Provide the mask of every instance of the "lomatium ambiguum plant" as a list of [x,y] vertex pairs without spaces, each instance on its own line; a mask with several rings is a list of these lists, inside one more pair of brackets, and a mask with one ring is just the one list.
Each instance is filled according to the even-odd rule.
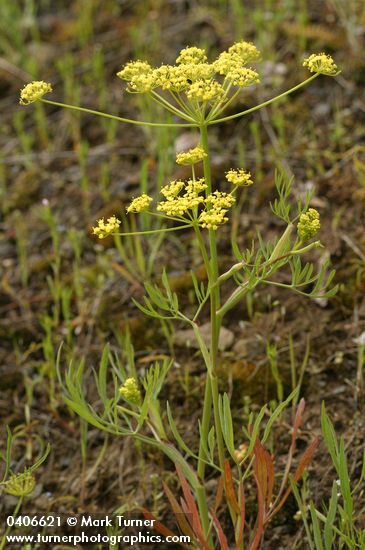
[[[101,414],[87,403],[82,383],[84,363],[71,365],[65,379],[66,401],[80,416],[96,427],[111,433],[133,437],[164,452],[176,465],[184,497],[181,506],[166,485],[165,491],[182,531],[189,534],[197,548],[215,549],[217,538],[221,548],[228,548],[227,540],[217,516],[217,509],[224,494],[232,525],[236,548],[257,549],[266,525],[283,505],[291,490],[289,478],[296,441],[305,403],[300,401],[293,423],[292,438],[287,465],[276,493],[275,475],[273,458],[263,446],[274,422],[285,408],[297,395],[297,389],[272,412],[262,434],[261,425],[266,411],[265,406],[255,419],[252,414],[246,431],[247,445],[234,434],[228,395],[220,395],[217,374],[219,335],[225,315],[259,285],[276,285],[310,297],[331,297],[337,288],[328,289],[334,274],[325,263],[316,274],[313,265],[302,261],[304,253],[321,246],[315,238],[320,226],[319,213],[310,207],[311,193],[293,207],[290,196],[292,183],[277,173],[276,182],[278,197],[270,207],[283,223],[283,232],[274,243],[264,243],[261,237],[247,250],[239,251],[237,244],[232,247],[237,261],[225,272],[219,272],[217,241],[221,227],[227,223],[241,189],[254,185],[254,179],[246,168],[234,167],[226,173],[226,181],[217,188],[213,188],[208,135],[210,127],[251,113],[301,88],[322,74],[334,77],[339,72],[332,58],[323,53],[312,55],[302,63],[312,73],[307,80],[280,94],[242,112],[228,115],[224,113],[245,89],[259,84],[260,76],[254,65],[261,55],[253,44],[242,41],[234,44],[211,62],[202,48],[188,47],[181,51],[174,65],[162,65],[156,68],[141,60],[129,62],[117,74],[130,93],[143,94],[178,119],[172,123],[133,120],[43,99],[52,87],[44,82],[32,82],[21,91],[21,103],[26,105],[36,100],[133,124],[149,126],[170,126],[199,129],[200,139],[194,148],[177,155],[176,163],[191,167],[190,179],[166,182],[157,195],[144,193],[134,198],[126,209],[129,216],[141,213],[159,218],[166,227],[139,231],[139,235],[191,229],[195,234],[207,275],[207,284],[199,283],[194,273],[191,277],[197,301],[195,315],[188,316],[182,311],[177,294],[172,291],[166,271],[162,275],[162,287],[147,282],[144,304],[135,303],[145,315],[162,320],[183,322],[193,329],[206,369],[205,395],[199,427],[200,447],[194,451],[186,444],[175,423],[169,402],[164,406],[165,416],[158,396],[172,362],[152,365],[142,381],[138,376],[131,355],[127,370],[105,348],[97,380],[98,391],[104,408]],[[129,236],[136,233],[120,233],[121,220],[116,215],[98,221],[92,232],[101,239],[109,235]],[[257,488],[258,510],[256,519],[246,518],[245,509],[244,482],[251,475]],[[215,506],[209,508],[205,481],[207,468],[220,473],[221,479]],[[293,474],[293,480],[299,480],[317,445],[315,440],[305,452]],[[200,330],[200,319],[208,307],[210,318],[210,337],[208,345]],[[107,365],[112,361],[115,395],[107,395]],[[287,269],[288,279],[276,278],[275,273]],[[197,163],[203,164],[203,177],[196,177]],[[222,301],[222,288],[232,288],[228,297]]]

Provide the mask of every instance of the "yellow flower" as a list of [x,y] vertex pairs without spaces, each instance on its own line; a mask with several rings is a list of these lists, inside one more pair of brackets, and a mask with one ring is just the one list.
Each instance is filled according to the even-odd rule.
[[244,41],[239,42],[235,43],[227,50],[231,54],[236,54],[240,57],[243,64],[250,62],[259,58],[260,54],[259,50],[255,46],[253,43],[248,42]]
[[298,233],[300,240],[304,242],[309,240],[314,237],[320,228],[320,216],[317,210],[311,208],[305,213],[301,214],[297,228],[298,229]]
[[180,66],[162,65],[154,71],[155,84],[165,90],[179,92],[186,90],[189,86],[188,76],[186,70],[186,66]]
[[128,81],[132,81],[136,77],[149,74],[153,70],[149,63],[144,61],[137,60],[133,61],[127,63],[117,74],[118,77],[124,80]]
[[218,226],[228,221],[228,217],[225,216],[227,210],[223,209],[217,209],[219,210],[211,209],[212,210],[202,212],[199,217],[199,221],[202,227],[204,228],[216,230],[218,229]]
[[204,178],[201,178],[197,180],[193,180],[189,179],[186,183],[185,187],[186,195],[191,196],[195,196],[204,191],[207,187],[206,183]]
[[164,195],[166,199],[170,200],[176,197],[184,186],[185,185],[184,181],[173,181],[161,188],[161,193]]
[[4,484],[4,492],[11,495],[19,497],[24,497],[29,495],[34,490],[36,483],[35,479],[32,474],[29,470],[25,470],[23,473],[13,474]]
[[197,100],[201,102],[207,102],[211,101],[220,97],[224,94],[224,90],[222,86],[216,81],[212,80],[208,81],[202,80],[198,80],[192,83],[186,93],[187,98],[190,100]]
[[324,53],[320,53],[318,54],[313,54],[304,60],[303,65],[308,68],[310,72],[314,73],[318,73],[330,76],[337,76],[340,72],[332,57]]
[[131,378],[126,379],[123,385],[119,390],[122,397],[128,402],[132,404],[137,406],[141,404],[141,394],[137,382],[135,378],[131,377]]
[[121,221],[113,215],[105,222],[103,218],[99,219],[97,223],[99,224],[95,227],[93,227],[93,234],[97,235],[101,239],[106,237],[111,234],[115,233],[118,229],[120,225]]
[[253,184],[253,182],[251,179],[251,174],[242,169],[231,169],[226,173],[226,177],[227,181],[236,186],[249,186]]
[[200,225],[204,228],[216,230],[219,226],[228,221],[228,217],[226,217],[227,210],[234,204],[235,200],[233,195],[218,191],[216,191],[209,195],[205,200],[206,210],[200,213],[199,219]]
[[193,148],[186,152],[178,153],[176,156],[176,163],[180,165],[192,165],[202,161],[207,157],[207,155],[202,147],[199,145]]
[[230,208],[235,202],[235,197],[232,195],[224,192],[216,191],[211,194],[205,199],[205,203],[210,206],[215,210],[224,209]]
[[[199,180],[178,181],[174,181],[162,188],[161,193],[165,196],[166,200],[158,203],[157,210],[163,212],[169,216],[183,216],[187,211],[195,208],[200,204],[204,202],[204,197],[200,195],[207,187],[204,178],[197,179]],[[179,196],[179,192],[184,190],[184,194]]]
[[140,74],[133,77],[129,82],[127,87],[127,91],[131,92],[142,93],[147,93],[154,89],[159,84],[157,84],[154,72],[144,74]]
[[20,93],[20,105],[28,105],[33,102],[37,100],[42,98],[46,93],[52,92],[52,88],[50,84],[43,81],[34,81],[24,86]]
[[241,58],[238,54],[226,52],[222,52],[219,56],[213,63],[214,68],[216,72],[222,75],[225,75],[231,71],[235,69],[241,69],[243,65]]
[[186,47],[180,51],[180,54],[176,60],[176,64],[191,64],[189,63],[196,64],[207,62],[207,58],[205,50],[197,47]]
[[142,195],[138,197],[133,199],[131,203],[126,209],[127,213],[131,213],[132,212],[137,213],[142,212],[142,211],[147,209],[150,204],[153,200],[152,197],[148,196],[147,194],[143,193]]
[[215,71],[214,65],[209,63],[205,63],[195,64],[191,63],[189,64],[180,65],[179,68],[184,71],[186,77],[190,83],[194,82],[198,80],[209,80],[214,75]]
[[260,82],[259,76],[257,72],[251,69],[242,67],[243,68],[233,68],[227,72],[226,76],[227,80],[235,86],[242,87],[246,87]]

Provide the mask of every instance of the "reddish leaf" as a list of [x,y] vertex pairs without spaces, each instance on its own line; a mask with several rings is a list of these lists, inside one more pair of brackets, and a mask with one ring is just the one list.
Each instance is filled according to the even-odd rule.
[[211,513],[213,518],[214,523],[217,529],[217,532],[220,544],[220,549],[223,550],[228,550],[228,547],[227,540],[223,532],[223,530],[214,510],[210,510]]
[[265,502],[267,491],[267,471],[266,462],[265,451],[259,439],[257,438],[254,445],[254,453],[255,457],[254,466],[254,470],[257,481],[261,489],[264,500]]
[[302,477],[304,471],[310,462],[319,444],[320,438],[316,437],[314,440],[308,447],[305,451],[300,460],[293,477],[296,482]]
[[278,502],[285,487],[287,483],[290,470],[296,445],[296,441],[298,434],[299,429],[302,423],[302,418],[305,407],[305,400],[302,398],[299,403],[296,412],[293,424],[293,428],[291,445],[288,454],[287,458],[286,465],[279,492],[275,501],[274,506]]
[[298,434],[298,431],[302,423],[303,411],[304,413],[305,406],[305,402],[304,398],[302,398],[299,403],[294,420],[293,427],[292,438],[292,442],[294,445]]
[[256,475],[254,476],[258,491],[258,514],[257,519],[256,532],[255,537],[251,546],[250,545],[250,550],[255,550],[257,549],[263,534],[264,518],[264,499],[263,494]]
[[258,481],[261,487],[263,495],[264,501],[266,501],[268,507],[270,506],[272,499],[274,483],[274,479],[275,475],[273,461],[271,456],[268,452],[262,445],[258,437],[255,442],[254,449],[255,461],[254,466],[254,470]]
[[232,476],[230,465],[227,459],[224,462],[224,470],[225,488],[227,500],[230,505],[234,511],[238,514],[240,513],[240,509],[236,498]]
[[[319,443],[319,438],[317,437],[308,447],[302,456],[297,467],[293,477],[296,482],[299,481],[302,476],[304,471],[310,462],[317,447]],[[286,491],[279,503],[275,508],[275,513],[277,513],[283,505],[287,499],[291,491],[291,486],[289,486]]]
[[214,510],[217,511],[218,508],[221,503],[223,497],[224,489],[224,479],[222,475],[219,480],[218,485],[217,492],[215,500]]
[[172,492],[170,490],[168,486],[163,482],[164,491],[169,501],[175,516],[177,522],[183,534],[188,535],[191,539],[195,538],[193,531],[192,531],[183,511]]
[[275,478],[275,472],[273,459],[271,455],[267,452],[266,451],[267,471],[268,481],[268,485],[267,504],[269,508],[272,503],[273,497],[273,493]]
[[190,523],[197,538],[204,549],[210,550],[209,546],[205,540],[199,515],[198,510],[196,506],[194,498],[190,490],[188,483],[181,470],[179,466],[175,465],[176,469],[181,485],[185,499],[183,506],[183,508],[188,518],[190,513],[192,516],[192,520]]
[[[149,520],[154,520],[153,526],[155,530],[165,536],[176,536],[172,531],[165,526],[150,512],[147,509],[143,508],[143,513],[145,518]],[[183,543],[182,546],[184,546]]]
[[239,528],[237,533],[236,534],[236,550],[238,550],[242,542],[243,538],[245,523],[245,499],[243,482],[241,482],[239,486],[239,497],[240,509]]

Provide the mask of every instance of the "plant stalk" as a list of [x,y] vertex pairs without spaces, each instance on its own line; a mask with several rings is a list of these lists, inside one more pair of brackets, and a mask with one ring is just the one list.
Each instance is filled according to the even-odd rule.
[[[210,356],[210,366],[208,368],[208,375],[211,394],[211,399],[205,400],[203,410],[203,418],[207,419],[208,415],[207,409],[209,406],[209,415],[210,417],[211,401],[213,402],[214,420],[218,451],[220,469],[224,470],[224,445],[218,404],[219,398],[219,393],[217,373],[217,366],[218,348],[220,329],[220,321],[216,313],[220,306],[220,290],[217,284],[218,276],[218,264],[216,234],[215,230],[209,230],[210,265],[209,278],[209,284],[212,288],[210,296],[210,315],[211,329]],[[209,154],[208,137],[206,124],[200,125],[201,144],[207,156],[203,160],[204,175],[206,186],[207,184],[206,194],[210,195],[212,191],[211,172],[211,168]],[[202,437],[207,438],[208,433],[203,433]],[[206,390],[206,397],[208,397],[208,390]],[[201,456],[202,448],[198,456]]]

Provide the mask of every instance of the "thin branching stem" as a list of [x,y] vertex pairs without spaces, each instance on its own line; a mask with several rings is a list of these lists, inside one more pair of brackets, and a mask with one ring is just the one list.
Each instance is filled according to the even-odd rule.
[[183,127],[187,128],[198,127],[197,123],[186,124],[184,123],[155,123],[151,122],[141,121],[130,119],[125,118],[95,110],[74,105],[43,99],[39,100],[47,104],[86,113],[91,114],[105,118],[118,121],[132,124],[140,126],[157,127]]

